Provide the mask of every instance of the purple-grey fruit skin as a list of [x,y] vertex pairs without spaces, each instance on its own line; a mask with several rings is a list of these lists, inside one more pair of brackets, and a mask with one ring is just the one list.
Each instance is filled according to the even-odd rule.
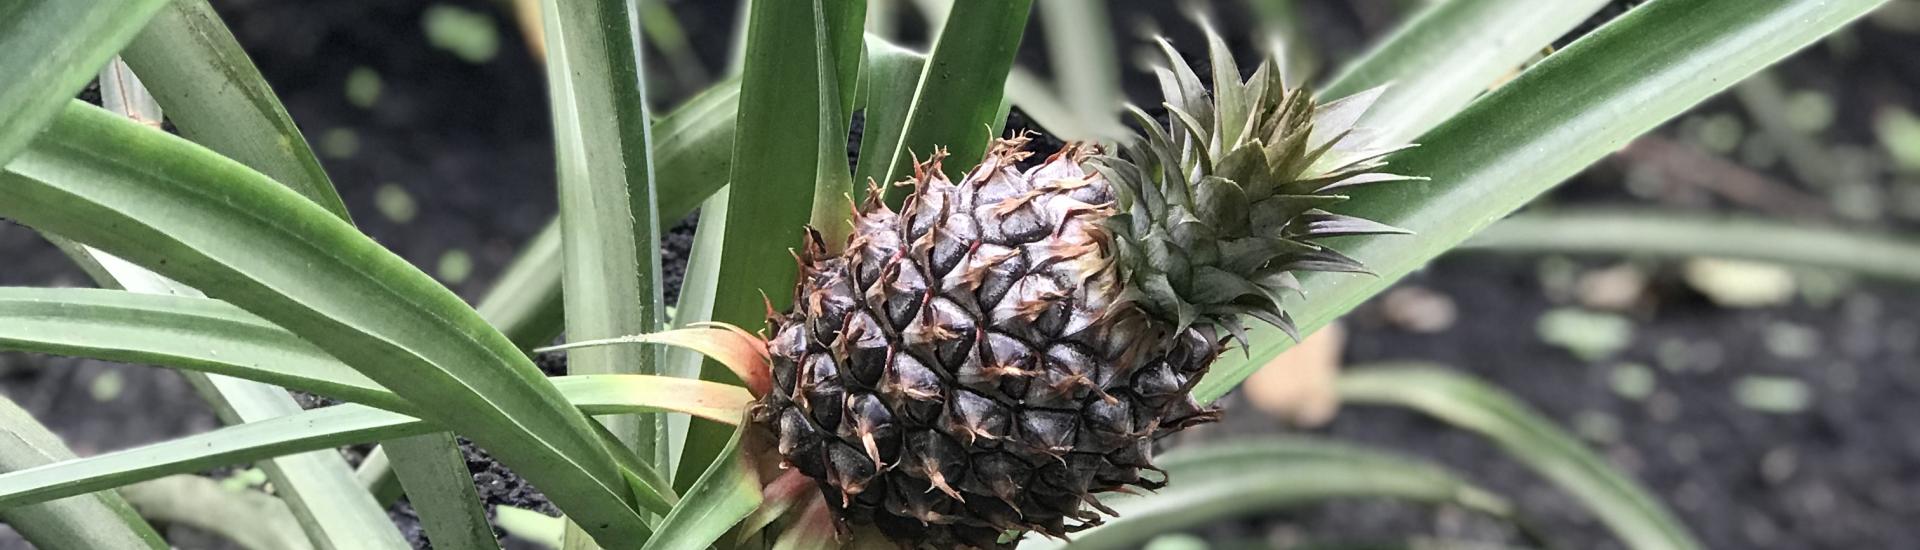
[[1153,439],[1218,417],[1188,395],[1222,347],[1210,328],[1174,328],[1125,302],[1106,219],[1113,214],[1111,192],[1102,176],[1080,168],[1087,151],[1073,146],[1031,170],[1018,171],[1024,140],[1007,140],[958,184],[942,177],[937,157],[917,167],[913,194],[898,214],[874,200],[864,205],[845,251],[833,255],[816,239],[802,255],[802,276],[792,312],[772,320],[771,352],[776,388],[755,407],[756,423],[773,431],[786,462],[815,480],[840,520],[874,525],[893,539],[909,546],[1011,548],[1008,533],[1036,532],[1057,537],[1101,522],[1095,494],[1130,487],[1157,488],[1161,482],[1144,476]]

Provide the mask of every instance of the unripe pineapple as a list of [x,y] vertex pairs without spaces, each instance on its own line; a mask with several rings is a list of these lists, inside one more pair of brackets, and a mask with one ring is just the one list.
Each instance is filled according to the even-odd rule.
[[1350,127],[1377,94],[1367,94],[1317,107],[1306,91],[1286,88],[1271,60],[1243,83],[1230,59],[1216,59],[1217,95],[1211,99],[1184,60],[1167,48],[1172,68],[1160,71],[1171,124],[1165,128],[1134,108],[1147,137],[1120,157],[1099,156],[1092,146],[1070,145],[1038,166],[1020,171],[1025,139],[1001,140],[959,183],[942,176],[940,153],[915,167],[912,195],[897,213],[869,195],[843,253],[831,254],[816,233],[801,256],[802,272],[792,311],[772,319],[773,390],[755,406],[755,422],[773,432],[785,462],[815,480],[840,519],[870,525],[909,546],[1005,548],[1025,530],[1061,537],[1102,521],[1095,492],[1161,487],[1164,475],[1143,476],[1155,439],[1219,416],[1189,395],[1246,315],[1294,332],[1280,297],[1299,288],[1294,271],[1364,271],[1356,261],[1313,242],[1327,236],[1399,232],[1391,227],[1321,210],[1345,198],[1333,193],[1352,184],[1414,179],[1375,172],[1388,150],[1368,150]]

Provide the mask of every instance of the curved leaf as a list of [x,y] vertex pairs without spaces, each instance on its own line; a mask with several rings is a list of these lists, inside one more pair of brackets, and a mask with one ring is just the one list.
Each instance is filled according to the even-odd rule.
[[351,221],[343,202],[297,126],[228,28],[206,0],[174,0],[167,3],[121,53],[157,99],[181,135],[255,169],[309,198],[340,218]]
[[1374,129],[1381,143],[1398,144],[1424,133],[1453,115],[1492,86],[1610,2],[1606,0],[1559,0],[1551,2],[1532,0],[1483,0],[1464,2],[1431,2],[1395,31],[1345,67],[1319,94],[1333,100],[1384,85],[1391,86],[1355,126]]
[[133,36],[167,0],[122,0],[107,2],[78,2],[67,0],[14,0],[0,5],[0,75],[7,75],[0,82],[0,166],[24,151],[26,146]]
[[[424,434],[447,429],[440,425],[398,413],[347,403],[258,422],[237,425],[141,447],[53,463],[0,475],[0,510],[116,487],[178,473],[186,473],[289,454]],[[738,423],[752,399],[742,389],[709,382],[642,375],[595,375],[554,378],[556,385],[571,404],[586,414],[687,413],[718,422]],[[663,514],[671,511],[665,502],[646,503],[651,511]]]
[[103,250],[202,290],[286,328],[420,406],[422,413],[475,440],[521,474],[548,489],[558,505],[608,540],[640,540],[651,534],[635,510],[623,475],[587,418],[565,403],[529,359],[453,294],[419,270],[296,193],[243,166],[174,137],[77,103],[0,177],[0,214]]
[[1684,525],[1644,487],[1614,469],[1607,462],[1538,413],[1496,387],[1441,367],[1420,365],[1358,367],[1343,374],[1338,381],[1339,394],[1347,403],[1398,406],[1414,409],[1490,439],[1517,460],[1572,494],[1631,548],[1653,550],[1701,548],[1698,542]]
[[741,449],[741,439],[748,430],[736,430],[733,438],[719,456],[693,485],[684,498],[660,524],[661,532],[675,534],[670,537],[658,537],[649,541],[644,550],[700,550],[710,547],[759,506],[762,500],[761,486],[750,456],[744,455]]
[[163,366],[224,375],[278,385],[389,410],[412,411],[412,404],[289,332],[232,305],[212,299],[93,289],[65,288],[56,289],[0,287],[0,348]]
[[[89,495],[87,491],[75,491],[62,496],[70,498],[27,506],[0,506],[0,520],[12,527],[37,547],[52,550],[130,549],[139,548],[165,550],[169,547],[117,492],[103,491]],[[52,463],[74,460],[74,455],[59,439],[8,398],[0,397],[0,471],[17,472]]]
[[1841,270],[1894,280],[1920,283],[1920,241],[1886,233],[1815,226],[1758,218],[1700,213],[1612,210],[1572,210],[1553,209],[1521,214],[1502,220],[1465,243],[1463,249],[1507,252],[1595,253],[1633,255],[1722,257]]
[[[96,358],[214,373],[273,384],[410,415],[415,406],[288,332],[231,305],[210,299],[73,288],[55,289],[0,287],[0,348]],[[559,376],[551,380],[569,400],[589,399],[593,402],[621,402],[642,397],[619,398],[614,392],[631,391],[695,416],[715,417],[731,424],[732,403],[754,399],[746,389],[703,381],[652,376]],[[660,399],[682,392],[678,399]],[[656,388],[643,386],[647,383],[664,384]]]
[[[312,543],[323,548],[406,548],[406,541],[381,506],[351,482],[353,471],[339,452],[317,451],[277,458],[260,464]],[[224,423],[235,424],[301,412],[302,406],[283,388],[214,374],[186,372],[183,377],[205,399]],[[200,291],[92,248],[53,235],[52,240],[79,263],[98,267],[89,271],[100,286],[132,291],[196,297],[204,296]],[[116,60],[100,73],[102,104],[109,110],[146,125],[158,127],[163,114],[141,80],[126,63]],[[266,135],[260,141],[277,141],[280,136]],[[322,190],[331,194],[330,185]]]
[[[1535,66],[1416,141],[1424,145],[1391,157],[1393,172],[1428,177],[1432,180],[1356,188],[1339,212],[1414,231],[1415,235],[1329,238],[1325,243],[1368,265],[1379,277],[1311,272],[1300,277],[1306,299],[1288,306],[1302,333],[1318,329],[1417,268],[1643,132],[1876,7],[1885,0],[1814,0],[1758,3],[1745,0],[1696,0],[1646,3]],[[1203,402],[1217,399],[1292,343],[1278,330],[1264,327],[1250,332],[1252,345],[1242,354],[1226,354],[1194,391]]]
[[1120,512],[1103,525],[1074,535],[1071,545],[1051,540],[1033,540],[1021,545],[1021,549],[1070,548],[1075,550],[1136,547],[1167,532],[1256,513],[1341,498],[1387,498],[1454,505],[1505,518],[1512,510],[1500,498],[1430,464],[1356,446],[1302,437],[1294,437],[1181,450],[1166,454],[1162,463],[1172,484],[1151,495],[1112,495],[1100,500]]
[[861,95],[859,107],[863,110],[863,124],[857,164],[852,181],[857,188],[871,183],[878,185],[890,184],[890,161],[901,140],[913,101],[914,91],[926,63],[926,56],[876,36],[868,35],[865,53],[866,59],[859,88]]
[[536,350],[542,352],[588,348],[624,344],[655,344],[691,350],[725,365],[754,396],[763,396],[772,390],[771,369],[765,341],[737,327],[714,323],[697,323],[692,327],[655,333],[570,343]]

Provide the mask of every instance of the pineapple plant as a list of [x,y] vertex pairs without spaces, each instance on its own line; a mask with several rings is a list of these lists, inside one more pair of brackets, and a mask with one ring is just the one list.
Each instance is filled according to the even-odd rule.
[[[630,0],[536,1],[551,77],[562,213],[477,309],[355,227],[302,135],[206,0],[12,1],[0,23],[0,73],[28,75],[0,85],[0,216],[47,234],[110,289],[0,287],[0,348],[128,361],[226,377],[205,393],[236,425],[152,445],[77,458],[32,417],[0,398],[0,433],[35,445],[0,447],[0,519],[42,549],[169,547],[116,487],[269,459],[274,497],[288,504],[279,537],[329,548],[408,548],[384,507],[404,492],[437,548],[499,547],[453,436],[464,435],[540,488],[566,520],[533,513],[552,545],[574,548],[831,548],[849,544],[994,548],[1056,545],[1029,532],[1091,548],[1138,547],[1147,537],[1292,501],[1359,495],[1448,503],[1509,520],[1513,506],[1426,463],[1346,446],[1295,440],[1241,446],[1153,459],[1155,439],[1218,416],[1207,404],[1286,345],[1262,334],[1313,330],[1640,133],[1879,5],[1883,0],[1654,2],[1635,9],[1486,93],[1487,87],[1591,12],[1593,3],[1438,2],[1327,85],[1331,91],[1404,83],[1320,105],[1265,62],[1246,80],[1213,39],[1213,92],[1167,47],[1164,119],[1133,110],[1143,137],[1115,148],[1075,144],[1027,170],[1024,139],[984,140],[1015,80],[1008,71],[1034,2],[953,2],[933,50],[920,54],[863,33],[865,1],[755,2],[749,11],[743,72],[662,118],[649,111]],[[1376,403],[1408,406],[1497,439],[1528,466],[1564,486],[1630,548],[1700,548],[1683,524],[1626,475],[1515,403],[1431,369],[1394,369],[1346,379]],[[657,226],[706,201],[701,230],[719,226],[706,288],[684,294],[669,331],[658,287]],[[900,151],[945,143],[904,180],[913,193],[897,210],[869,198],[844,237],[846,120],[861,107],[867,132],[860,151],[883,172],[907,167]],[[734,373],[677,368],[655,348],[571,356],[568,376],[544,377],[530,354],[560,335],[579,347],[614,341],[674,344],[711,355]],[[758,290],[786,298],[795,305],[771,317],[770,342],[696,321],[759,322]],[[70,100],[104,64],[131,93],[108,110]],[[1378,172],[1394,144],[1416,135],[1429,146],[1393,156],[1396,169],[1446,182],[1382,186],[1337,206],[1354,185],[1420,179]],[[382,450],[353,472],[333,447],[378,441]],[[1489,28],[1514,29],[1487,47],[1437,48]],[[284,388],[350,402],[299,411]],[[1328,243],[1366,259],[1380,279],[1311,273],[1366,271]],[[178,136],[141,122],[163,107]],[[1365,131],[1369,118],[1396,126],[1382,135]],[[221,517],[235,528],[274,526]],[[798,248],[798,278],[783,261]],[[810,212],[821,232],[800,230]]]
[[[1352,128],[1377,91],[1318,105],[1306,89],[1286,86],[1277,63],[1269,58],[1246,81],[1217,81],[1211,95],[1169,44],[1162,79],[1170,125],[1163,127],[1138,108],[1133,111],[1148,136],[1110,156],[1094,145],[1071,144],[1036,166],[1020,171],[1028,138],[999,139],[957,183],[944,175],[938,150],[915,166],[911,194],[897,212],[870,189],[845,246],[830,248],[818,232],[810,232],[791,311],[770,317],[774,389],[755,404],[753,421],[774,433],[785,463],[814,479],[840,519],[877,526],[894,539],[927,547],[1010,548],[1002,533],[1029,531],[1060,538],[1102,522],[1096,493],[1162,487],[1150,459],[1155,439],[1219,417],[1188,393],[1237,334],[1244,340],[1243,315],[1297,334],[1281,300],[1298,289],[1298,271],[1364,272],[1362,265],[1317,241],[1339,235],[1403,233],[1398,228],[1326,211],[1352,185],[1417,179],[1378,172],[1391,148],[1370,148],[1365,130]],[[1229,57],[1225,74],[1240,74]]]

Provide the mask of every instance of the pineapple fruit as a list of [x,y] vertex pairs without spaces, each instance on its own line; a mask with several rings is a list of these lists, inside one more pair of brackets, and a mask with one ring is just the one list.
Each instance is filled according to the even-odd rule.
[[1162,41],[1170,66],[1159,71],[1171,123],[1164,127],[1139,109],[1131,109],[1147,136],[1117,157],[1074,144],[1022,172],[1025,139],[1001,140],[957,183],[942,175],[940,153],[915,166],[911,195],[897,213],[869,194],[843,252],[833,253],[815,232],[800,257],[802,271],[791,312],[770,315],[774,389],[754,406],[753,422],[771,431],[785,463],[813,479],[840,520],[875,527],[903,546],[1006,548],[1028,530],[1057,538],[1101,522],[1103,507],[1094,494],[1163,486],[1149,459],[1155,439],[1219,417],[1188,394],[1233,337],[1244,340],[1243,315],[1295,332],[1280,298],[1299,289],[1296,271],[1365,271],[1358,262],[1314,242],[1328,236],[1401,232],[1390,226],[1324,211],[1348,185],[1416,179],[1377,172],[1390,149],[1369,148],[1364,132],[1351,127],[1378,94],[1377,90],[1319,106],[1303,89],[1288,88],[1270,59],[1245,82],[1214,36],[1215,92],[1210,96],[1186,62]]

